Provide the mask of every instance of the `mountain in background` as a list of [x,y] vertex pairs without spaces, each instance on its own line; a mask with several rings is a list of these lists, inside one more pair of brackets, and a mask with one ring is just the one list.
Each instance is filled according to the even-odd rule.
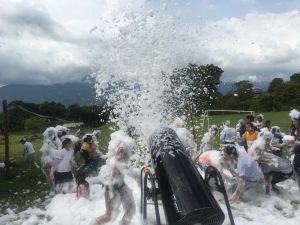
[[1,104],[0,109],[2,112],[2,102],[5,98],[9,102],[16,100],[20,100],[26,102],[38,103],[42,103],[46,101],[51,102],[60,102],[66,106],[74,104],[85,105],[90,105],[96,103],[96,94],[95,89],[93,85],[88,83],[69,83],[65,84],[58,84],[46,86],[44,85],[8,85],[0,87],[0,98]]
[[[56,102],[60,102],[67,106],[74,104],[85,105],[90,105],[96,103],[96,92],[93,84],[83,82],[81,83],[76,83],[58,84],[46,86],[44,85],[8,85],[0,87],[0,109],[2,112],[2,102],[5,98],[10,102],[16,100],[20,100],[25,102],[42,103],[46,101],[50,102],[52,101]],[[229,91],[233,84],[229,82],[219,84],[218,89],[220,93],[225,94]],[[268,87],[269,83],[267,82],[261,82],[259,83],[253,83],[254,86],[266,91]]]

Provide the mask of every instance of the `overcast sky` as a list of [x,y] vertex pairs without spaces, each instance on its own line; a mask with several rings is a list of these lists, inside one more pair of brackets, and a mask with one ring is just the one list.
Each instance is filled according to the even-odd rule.
[[[189,58],[192,62],[201,63],[213,63],[221,67],[225,72],[221,79],[225,81],[235,81],[245,79],[249,79],[253,81],[263,80],[268,81],[275,77],[287,78],[292,74],[300,71],[300,0],[192,0],[188,1],[180,0],[59,0],[0,0],[0,84],[32,84],[49,84],[81,81],[97,67],[94,52],[105,52],[105,43],[99,44],[99,35],[106,31],[103,23],[109,23],[102,18],[113,17],[124,12],[136,11],[148,13],[150,9],[157,10],[169,16],[174,16],[180,20],[180,27],[189,27],[192,34],[194,29],[201,29],[201,35],[195,39],[195,46],[201,44],[204,50],[198,50],[202,57]],[[186,52],[187,57],[190,52]]]

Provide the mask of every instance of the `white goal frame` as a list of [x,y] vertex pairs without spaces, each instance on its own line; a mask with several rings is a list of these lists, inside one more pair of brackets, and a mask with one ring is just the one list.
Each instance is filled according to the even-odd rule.
[[202,128],[204,128],[204,123],[205,119],[207,119],[208,129],[210,128],[209,117],[209,113],[212,112],[226,112],[241,113],[246,113],[250,114],[254,116],[255,114],[255,112],[253,111],[237,110],[205,110],[203,115],[202,116],[201,121],[202,119],[201,123],[203,124]]

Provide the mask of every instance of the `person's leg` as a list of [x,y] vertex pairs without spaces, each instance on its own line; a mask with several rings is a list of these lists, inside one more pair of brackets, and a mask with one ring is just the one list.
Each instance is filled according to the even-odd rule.
[[121,221],[120,220],[120,225],[129,225],[132,219],[132,218],[136,212],[136,207],[132,192],[126,184],[124,184],[119,190],[120,195],[122,204],[124,210],[124,214]]
[[46,179],[48,184],[52,190],[54,187],[54,182],[50,175],[51,168],[42,168],[42,171],[45,176]]
[[31,164],[31,154],[27,154],[26,156],[26,160],[27,168],[29,168],[31,170],[32,169]]
[[269,195],[270,193],[271,185],[270,184],[271,182],[270,175],[271,174],[268,173],[264,174],[265,184],[266,190],[266,194]]
[[98,217],[96,221],[97,221],[97,225],[101,225],[106,223],[110,221],[112,218],[114,199],[115,195],[113,198],[110,198],[110,194],[108,188],[105,192],[105,199],[106,213],[103,215]]
[[279,190],[275,185],[278,183],[283,181],[287,179],[292,176],[293,173],[292,172],[288,174],[286,174],[279,172],[271,172],[272,179],[271,180],[272,190],[278,192]]
[[238,185],[238,180],[234,179],[236,180],[233,180],[229,183],[227,191],[229,194],[233,194],[235,191]]
[[293,162],[293,165],[297,181],[298,181],[299,188],[300,190],[300,154],[295,154]]
[[295,167],[295,172],[296,178],[298,182],[299,190],[300,188],[300,167],[296,168]]

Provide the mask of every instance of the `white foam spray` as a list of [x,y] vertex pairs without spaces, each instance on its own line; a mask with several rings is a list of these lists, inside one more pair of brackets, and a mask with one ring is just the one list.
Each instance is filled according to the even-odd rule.
[[[110,89],[111,91],[107,96],[109,106],[114,106],[113,116],[111,118],[119,127],[125,130],[128,125],[135,126],[144,141],[156,128],[167,125],[173,121],[173,111],[164,100],[164,91],[168,89],[168,84],[162,83],[162,71],[166,74],[170,74],[173,69],[185,66],[189,63],[202,64],[209,61],[203,52],[208,51],[198,37],[201,36],[201,26],[190,26],[181,24],[180,19],[169,15],[164,11],[168,8],[165,0],[161,5],[151,10],[146,5],[151,1],[141,0],[106,0],[107,8],[96,29],[90,34],[97,38],[98,48],[93,49],[95,64],[93,78],[95,79],[98,97],[102,96],[105,90]],[[0,216],[0,224],[46,225],[59,224],[72,224],[77,225],[88,224],[95,218],[105,212],[104,191],[97,178],[88,178],[91,190],[91,200],[83,199],[76,200],[75,193],[62,195],[56,195],[42,210],[34,206],[22,212],[16,212],[12,209],[7,209],[7,213]],[[292,180],[288,180],[280,184],[284,189],[282,197],[275,196],[272,192],[271,196],[257,196],[253,202],[241,202],[233,206],[233,214],[237,224],[251,224],[256,225],[269,224],[271,220],[273,225],[294,224],[300,220],[300,201],[298,188]],[[131,185],[136,204],[139,207],[140,195],[140,188],[136,180],[125,176],[125,181]],[[132,225],[140,225],[139,212],[133,218]],[[149,220],[154,220],[154,215],[150,208]],[[221,206],[225,213],[224,202],[220,201]],[[109,225],[118,224],[118,218]],[[224,224],[229,224],[228,217]],[[115,86],[114,90],[111,86]]]

